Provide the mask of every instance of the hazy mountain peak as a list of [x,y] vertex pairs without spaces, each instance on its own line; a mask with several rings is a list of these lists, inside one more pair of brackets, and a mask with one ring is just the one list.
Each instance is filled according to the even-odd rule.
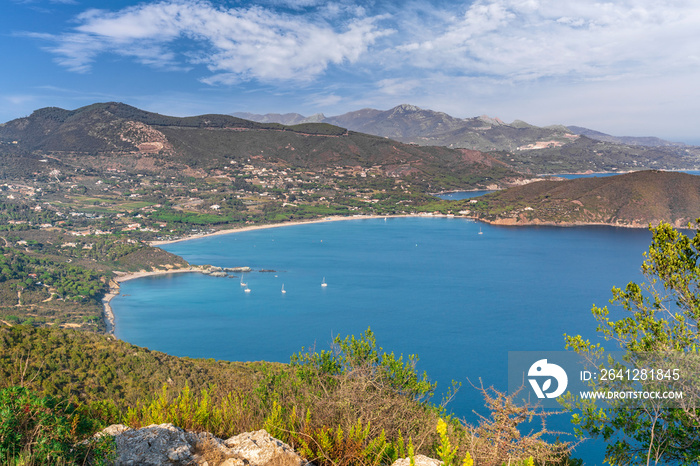
[[422,109],[416,106],[408,104],[402,104],[392,109],[392,110],[396,112],[412,112],[421,111]]
[[482,115],[478,117],[478,119],[484,122],[492,125],[496,125],[500,126],[505,124],[500,118],[496,117],[490,117],[487,115]]
[[515,120],[509,125],[516,128],[534,128],[536,127],[524,121],[520,120]]
[[317,113],[305,118],[303,121],[305,123],[318,123],[323,122],[326,120],[326,116],[322,113]]
[[293,125],[306,122],[306,117],[297,113],[292,113],[280,114],[276,113],[264,114],[265,115],[245,112],[237,112],[230,115],[235,117],[257,122],[262,123],[278,123],[286,125]]
[[555,124],[557,125],[551,125],[543,127],[546,129],[549,129],[554,131],[558,131],[566,133],[570,133],[572,132],[569,128],[565,126],[560,124]]

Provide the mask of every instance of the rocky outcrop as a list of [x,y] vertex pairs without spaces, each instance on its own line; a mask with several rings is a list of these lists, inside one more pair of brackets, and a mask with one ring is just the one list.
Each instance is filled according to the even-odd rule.
[[224,441],[225,446],[240,457],[245,459],[248,464],[259,465],[282,466],[292,466],[305,465],[308,463],[303,459],[288,445],[272,437],[264,430],[260,430],[252,433],[243,433]]
[[[414,460],[415,466],[439,466],[444,463],[440,461],[423,455],[415,455]],[[407,458],[399,459],[394,462],[391,466],[410,466],[410,459],[408,456]]]
[[201,273],[215,277],[229,277],[228,272],[239,272],[237,273],[245,272],[249,272],[253,270],[249,267],[227,267],[209,266],[205,266],[201,269]]
[[201,433],[187,432],[170,424],[160,424],[137,429],[131,429],[123,425],[112,425],[96,435],[101,436],[108,435],[114,437],[116,446],[116,457],[113,464],[117,466],[159,466],[163,465],[176,466],[204,465],[211,466],[217,465],[226,466],[302,466],[310,464],[293,451],[290,446],[272,437],[264,430],[241,434],[223,441],[209,433]]
[[[99,433],[95,437],[110,436],[114,437],[116,448],[116,456],[112,465],[117,466],[295,466],[314,466],[299,455],[290,446],[271,436],[264,430],[243,433],[225,440],[220,439],[209,433],[187,432],[171,424],[152,425],[135,430],[120,424],[110,426]],[[441,461],[422,455],[416,455],[414,459],[416,466],[441,466]],[[394,462],[391,466],[410,466],[410,458],[403,458]]]
[[251,272],[252,270],[251,268],[247,266],[242,266],[244,267],[227,267],[223,268],[224,271],[229,272],[239,273],[244,272]]

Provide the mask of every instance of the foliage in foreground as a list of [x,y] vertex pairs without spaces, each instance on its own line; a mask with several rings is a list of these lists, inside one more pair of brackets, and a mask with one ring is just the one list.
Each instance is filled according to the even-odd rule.
[[[606,340],[615,342],[632,363],[643,354],[659,355],[652,360],[657,364],[672,362],[677,369],[680,362],[687,365],[681,369],[681,378],[677,381],[666,380],[663,386],[656,385],[653,389],[669,389],[683,391],[683,400],[673,407],[656,400],[627,400],[603,407],[592,401],[579,403],[582,413],[573,417],[578,433],[604,438],[607,444],[606,459],[610,464],[676,464],[683,465],[700,463],[700,408],[697,403],[700,397],[700,334],[698,327],[700,320],[700,230],[691,238],[664,223],[652,228],[652,242],[641,267],[647,282],[639,284],[630,282],[625,289],[613,288],[611,303],[621,308],[623,318],[619,318],[606,307],[593,306],[592,313],[599,323],[598,330]],[[605,360],[605,349],[579,336],[567,336],[567,346],[593,360]]]
[[83,464],[87,461],[91,464],[100,464],[103,460],[108,459],[113,450],[112,441],[107,438],[93,442],[78,443],[83,438],[92,434],[100,427],[90,415],[72,404],[58,401],[51,397],[42,397],[23,387],[16,386],[0,390],[0,460],[5,464],[15,465],[26,464]]
[[113,402],[117,411],[135,405],[137,401],[155,397],[165,383],[172,391],[179,391],[187,384],[198,393],[213,383],[226,391],[245,390],[250,391],[255,383],[260,366],[275,366],[275,363],[246,363],[184,358],[180,358],[137,346],[102,335],[55,328],[37,328],[26,326],[0,327],[0,387],[15,385],[25,386],[43,395],[49,395],[63,398],[75,403]]
[[[478,426],[466,426],[430,401],[436,386],[415,370],[416,359],[387,354],[378,346],[370,329],[360,337],[337,338],[330,350],[304,351],[292,356],[290,365],[251,363],[246,364],[176,358],[96,335],[61,330],[14,327],[0,331],[0,366],[6,382],[26,385],[44,393],[39,398],[57,394],[80,405],[80,420],[86,422],[83,438],[112,423],[124,423],[134,428],[169,422],[188,430],[210,432],[221,438],[264,428],[274,436],[292,445],[298,452],[319,465],[389,465],[397,458],[420,453],[434,458],[453,450],[455,458],[471,457],[477,465],[517,464],[532,459],[537,464],[564,464],[569,449],[567,444],[549,443],[545,440],[546,431],[522,436],[517,426],[543,414],[530,407],[517,406],[512,398],[494,391],[481,390],[491,411],[491,417],[482,419]],[[435,429],[441,420],[444,427],[440,432]],[[444,446],[445,438],[451,442],[449,448]]]
[[[209,431],[224,438],[242,431],[264,428],[273,436],[291,445],[303,456],[319,465],[387,465],[410,453],[438,457],[452,451],[460,458],[470,457],[478,465],[518,464],[532,459],[538,464],[565,464],[571,446],[566,443],[548,443],[544,438],[549,432],[543,428],[540,432],[524,435],[517,429],[520,424],[545,414],[531,406],[517,406],[513,398],[492,390],[481,389],[491,413],[491,417],[482,419],[478,426],[467,426],[429,401],[436,386],[424,374],[420,375],[415,370],[416,357],[406,360],[378,349],[373,333],[369,329],[360,337],[337,338],[330,350],[301,352],[292,356],[290,365],[283,370],[268,370],[253,392],[223,393],[214,386],[198,395],[187,388],[175,394],[164,388],[158,397],[129,410],[126,421],[133,426],[170,422],[188,429]],[[452,441],[449,448],[445,446],[446,439]]]

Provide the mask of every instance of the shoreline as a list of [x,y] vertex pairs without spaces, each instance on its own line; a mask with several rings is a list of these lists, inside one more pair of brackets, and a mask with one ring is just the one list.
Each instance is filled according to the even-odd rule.
[[110,303],[112,299],[120,294],[120,288],[119,284],[122,282],[144,277],[149,276],[165,275],[177,273],[204,273],[204,269],[197,266],[189,266],[191,267],[177,269],[133,272],[114,272],[120,274],[109,282],[109,289],[102,299],[103,309],[103,317],[105,324],[105,334],[116,338],[114,334],[115,328],[115,319],[114,312]]
[[[366,215],[344,216],[330,216],[319,219],[293,221],[273,224],[251,225],[237,228],[222,230],[210,233],[189,236],[173,240],[159,240],[149,242],[150,246],[158,247],[158,246],[196,239],[235,233],[281,227],[341,221],[369,219],[394,218],[411,217],[424,217],[427,215],[418,215],[407,214],[403,215]],[[440,215],[429,215],[437,217]]]
[[589,171],[579,172],[557,173],[549,173],[539,174],[536,176],[545,177],[561,177],[564,175],[608,175],[625,174],[632,173],[638,171],[645,171],[643,170],[630,170],[626,171],[605,171],[599,172]]
[[[253,225],[225,230],[221,230],[211,233],[194,235],[174,240],[168,240],[152,241],[147,244],[155,247],[196,239],[235,233],[281,227],[350,220],[408,217],[438,217],[438,215],[359,215],[355,216],[331,216],[320,219],[295,221],[275,224]],[[115,328],[115,316],[110,303],[112,299],[120,294],[119,283],[148,276],[166,275],[176,273],[204,273],[204,269],[200,266],[191,266],[185,268],[165,270],[130,272],[114,272],[118,275],[109,282],[109,290],[102,299],[104,320],[106,329],[105,334],[116,338],[114,334]]]
[[[485,223],[491,225],[511,227],[546,226],[562,227],[591,226],[604,226],[628,228],[647,228],[647,226],[623,225],[618,225],[606,223],[557,223],[551,222],[511,223],[502,219],[494,221],[467,215],[421,214],[406,214],[402,215],[367,215],[345,216],[332,216],[319,219],[294,221],[274,224],[254,225],[185,237],[174,240],[164,240],[148,242],[150,246],[156,247],[196,239],[236,233],[274,228],[341,221],[389,218],[461,218]],[[119,283],[148,276],[166,275],[176,273],[204,273],[204,269],[200,266],[191,266],[186,268],[165,270],[130,272],[115,272],[118,276],[111,281],[109,290],[103,298],[104,318],[106,329],[105,333],[114,337],[115,325],[115,318],[110,303],[113,298],[119,295]]]

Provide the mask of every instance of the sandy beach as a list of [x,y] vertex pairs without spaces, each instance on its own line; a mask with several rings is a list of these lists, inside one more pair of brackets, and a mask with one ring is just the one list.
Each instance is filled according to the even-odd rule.
[[422,215],[358,215],[354,216],[335,216],[325,217],[321,219],[307,220],[303,220],[288,222],[274,224],[252,225],[239,228],[223,230],[211,233],[198,235],[194,235],[174,240],[153,241],[148,244],[157,247],[157,246],[213,236],[265,229],[292,226],[330,222],[351,220],[374,219],[402,217],[416,217]]

